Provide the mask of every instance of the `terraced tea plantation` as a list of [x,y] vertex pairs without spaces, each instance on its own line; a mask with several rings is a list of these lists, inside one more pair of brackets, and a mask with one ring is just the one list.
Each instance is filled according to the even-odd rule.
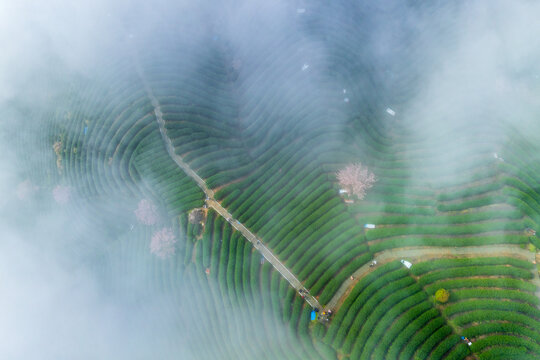
[[[320,2],[304,13],[291,6],[287,20],[298,30],[291,34],[269,26],[257,45],[228,41],[219,28],[185,34],[170,25],[159,29],[160,42],[127,38],[122,41],[130,56],[105,58],[97,77],[73,76],[50,110],[39,114],[41,127],[16,136],[21,157],[28,142],[38,145],[44,155],[41,161],[34,160],[26,177],[46,190],[61,186],[71,189],[71,199],[63,208],[73,215],[74,227],[111,222],[104,235],[110,239],[100,253],[97,268],[111,292],[133,297],[135,311],[142,303],[122,285],[127,279],[144,285],[149,294],[160,294],[175,329],[156,353],[156,359],[189,347],[200,359],[505,359],[540,359],[540,283],[537,266],[540,224],[540,122],[524,133],[511,119],[471,122],[466,119],[447,120],[444,105],[426,121],[400,111],[409,108],[421,65],[414,55],[422,40],[391,50],[403,60],[394,68],[380,69],[368,49],[369,31],[360,19],[368,20],[367,10]],[[342,192],[335,173],[351,163],[360,163],[374,173],[377,180],[363,200]],[[156,231],[169,228],[176,239],[166,257],[151,253]],[[156,220],[139,223],[133,212],[143,198],[154,206]],[[435,294],[443,288],[448,297],[440,300]],[[257,28],[256,17],[244,29]]]

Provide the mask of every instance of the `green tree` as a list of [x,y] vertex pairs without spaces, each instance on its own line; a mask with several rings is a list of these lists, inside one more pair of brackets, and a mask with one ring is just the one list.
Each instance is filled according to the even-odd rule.
[[446,303],[449,299],[450,295],[449,291],[443,288],[436,290],[435,297],[436,301],[440,302],[441,303]]

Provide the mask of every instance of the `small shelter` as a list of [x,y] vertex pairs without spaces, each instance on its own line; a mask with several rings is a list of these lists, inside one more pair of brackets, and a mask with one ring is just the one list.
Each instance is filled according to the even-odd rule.
[[412,267],[412,263],[411,263],[408,261],[404,260],[400,260],[400,261],[403,265],[409,269]]
[[386,112],[392,116],[395,116],[396,114],[396,112],[390,108],[388,108],[387,107]]
[[366,229],[375,229],[376,227],[376,225],[374,224],[365,224],[364,227]]
[[314,310],[312,310],[310,315],[310,319],[311,321],[315,321],[317,318],[317,312]]

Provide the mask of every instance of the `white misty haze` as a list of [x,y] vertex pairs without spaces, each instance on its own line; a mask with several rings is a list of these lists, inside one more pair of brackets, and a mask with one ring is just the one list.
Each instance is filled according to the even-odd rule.
[[[249,58],[253,49],[269,51],[276,39],[287,33],[298,38],[298,49],[282,49],[294,53],[269,62],[268,72],[245,80],[256,91],[260,80],[272,81],[274,72],[288,66],[298,68],[298,76],[278,85],[280,92],[271,96],[285,97],[301,83],[308,97],[337,89],[341,96],[342,82],[320,85],[315,78],[328,75],[322,70],[330,56],[322,38],[308,37],[295,24],[297,2],[232,1],[225,4],[190,1],[96,1],[88,2],[57,0],[43,2],[0,0],[0,115],[11,114],[0,121],[0,272],[0,359],[153,359],[158,349],[172,346],[178,352],[164,355],[188,360],[200,358],[195,349],[213,340],[193,338],[188,325],[198,322],[215,324],[207,314],[192,310],[181,312],[180,318],[171,317],[169,308],[176,305],[177,298],[170,294],[147,294],[148,289],[138,282],[138,271],[117,286],[126,292],[109,294],[94,266],[87,265],[85,256],[73,256],[73,243],[91,241],[94,229],[87,223],[75,229],[72,218],[91,220],[95,212],[81,210],[74,218],[66,211],[17,199],[14,190],[27,176],[26,160],[14,155],[10,136],[17,134],[17,123],[38,125],[42,118],[36,115],[59,90],[54,86],[72,75],[91,79],[104,59],[130,56],[128,34],[136,46],[155,40],[154,28],[167,23],[194,30],[189,34],[205,32],[208,16],[217,24],[216,28],[237,54],[244,68],[260,64],[260,58]],[[392,72],[394,77],[385,84],[392,93],[405,93],[409,100],[397,109],[397,118],[420,139],[439,138],[458,125],[474,125],[489,128],[493,118],[514,124],[523,135],[531,137],[538,133],[540,74],[540,21],[540,4],[527,1],[476,1],[417,10],[398,1],[386,1],[381,5],[365,4],[365,12],[377,14],[368,22],[374,27],[365,45],[374,70]],[[244,346],[242,333],[216,325],[217,330],[230,336],[233,346]],[[31,115],[3,110],[15,102],[36,111]],[[29,158],[40,158],[41,147],[26,143],[25,150]],[[434,162],[446,162],[449,155],[438,147],[433,147]],[[407,40],[411,41],[413,57],[402,58],[400,49]],[[462,139],[446,138],[445,149],[462,145]],[[39,189],[43,202],[53,201],[47,189]],[[143,304],[137,302],[125,294],[142,294]],[[495,129],[496,143],[505,141],[504,134]],[[333,120],[340,124],[345,121],[346,110]],[[106,244],[117,239],[94,239],[97,244]],[[241,309],[231,309],[238,317],[247,316]],[[348,27],[356,19],[343,19],[344,29]],[[402,78],[414,80],[414,86],[399,82]],[[477,145],[469,141],[467,151],[474,152]],[[327,103],[314,101],[312,106],[324,108]],[[198,44],[196,37],[178,40]],[[347,87],[352,103],[357,93]],[[387,76],[381,73],[373,76],[379,82]],[[322,27],[326,15],[317,13]],[[311,10],[309,2],[304,5],[308,17]],[[239,102],[252,101],[249,93]],[[423,179],[412,177],[410,186]],[[310,65],[306,72],[300,72],[304,64]],[[412,39],[396,34],[410,34]],[[307,118],[306,129],[312,125]],[[389,95],[388,106],[393,106]]]
[[[420,115],[420,126],[426,126],[423,121],[430,122],[438,126],[449,126],[448,122],[453,123],[460,122],[487,125],[495,120],[517,121],[521,122],[525,121],[522,111],[539,105],[538,99],[533,102],[533,95],[538,89],[540,81],[540,68],[537,60],[540,56],[540,39],[535,35],[540,27],[533,14],[537,14],[540,9],[540,5],[530,2],[514,2],[497,1],[493,2],[475,2],[464,4],[449,27],[443,23],[445,29],[446,37],[425,40],[424,44],[429,50],[420,62],[426,67],[422,74],[423,84],[416,100],[411,107],[411,116]],[[429,22],[437,21],[435,17],[425,20]]]
[[[18,172],[16,160],[8,148],[0,146],[3,155],[8,161],[2,162],[0,174],[0,191],[2,198],[0,213],[1,240],[0,245],[0,313],[2,320],[0,324],[0,359],[151,359],[176,326],[160,309],[173,300],[164,295],[146,297],[143,304],[132,305],[136,300],[123,296],[121,291],[114,294],[107,293],[95,269],[86,262],[87,256],[77,252],[77,241],[86,242],[93,234],[93,228],[73,228],[72,223],[77,216],[73,217],[61,208],[48,207],[47,211],[35,208],[35,198],[21,201],[12,190],[17,187],[18,179],[12,175]],[[132,295],[144,290],[130,279],[126,278],[117,287]],[[184,346],[182,358],[191,359],[188,347]],[[52,195],[45,194],[49,202],[52,202]],[[186,340],[178,338],[179,345]]]
[[[210,8],[188,1],[175,4],[169,1],[151,2],[134,1],[75,3],[61,0],[44,3],[33,1],[12,2],[0,0],[0,113],[5,116],[0,122],[0,151],[2,155],[0,166],[0,291],[0,313],[1,359],[205,359],[204,348],[215,341],[212,335],[203,336],[198,332],[200,323],[223,335],[231,349],[252,346],[245,343],[246,332],[238,331],[238,324],[228,324],[194,306],[192,298],[214,296],[202,290],[196,297],[180,284],[171,292],[153,292],[147,284],[150,275],[144,272],[155,264],[149,253],[145,262],[127,260],[119,271],[114,261],[123,261],[122,256],[106,258],[104,264],[93,263],[100,250],[106,252],[106,247],[120,239],[103,237],[104,232],[97,228],[104,222],[95,218],[95,212],[68,203],[65,207],[55,205],[50,188],[42,185],[29,199],[21,200],[14,191],[33,171],[30,164],[43,165],[54,159],[52,146],[49,154],[42,154],[42,147],[27,139],[39,139],[42,117],[40,111],[47,108],[52,98],[65,95],[65,82],[74,77],[92,78],[110,58],[131,57],[129,40],[137,46],[147,41],[160,41],[152,31],[156,27],[185,15],[185,22],[177,25],[180,29],[189,26],[202,29]],[[252,320],[243,310],[233,307],[228,310],[229,315],[240,323]],[[278,346],[286,332],[285,327],[265,346]],[[21,148],[13,151],[13,147],[24,147],[24,154],[31,156],[31,162],[19,157]],[[118,204],[117,212],[125,212],[126,204]],[[23,124],[29,133],[21,133],[18,126]],[[115,276],[113,280],[103,279],[104,274]],[[259,313],[258,321],[264,322],[265,314]],[[78,201],[76,192],[70,202]],[[102,265],[108,267],[103,271],[97,271]],[[191,38],[182,41],[197,42]]]

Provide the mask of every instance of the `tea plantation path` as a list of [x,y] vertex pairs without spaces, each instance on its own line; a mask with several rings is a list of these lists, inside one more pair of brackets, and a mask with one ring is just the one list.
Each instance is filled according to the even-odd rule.
[[213,190],[209,189],[205,181],[183,161],[181,157],[175,153],[173,144],[167,133],[162,115],[163,115],[158,101],[145,78],[139,63],[136,64],[137,71],[144,85],[145,90],[154,108],[154,112],[158,123],[160,132],[165,144],[168,154],[183,171],[189,176],[195,180],[199,187],[203,190],[207,197],[206,202],[209,208],[213,208],[218,213],[248,240],[261,254],[291,285],[295,290],[304,292],[304,298],[311,307],[319,309],[323,308],[316,298],[312,296],[293,273],[274,255],[272,251],[268,248],[248,229],[237,220],[222,206],[214,198],[214,194]]
[[[509,256],[523,259],[532,262],[535,260],[535,253],[529,251],[521,248],[517,245],[486,245],[482,246],[454,247],[410,247],[404,248],[388,249],[376,254],[374,258],[378,263],[372,268],[369,262],[360,268],[352,275],[355,280],[348,279],[344,282],[324,309],[331,309],[337,312],[337,308],[343,302],[358,280],[381,265],[395,260],[402,259],[409,260],[414,264],[415,260],[425,261],[431,259],[445,257],[486,257]],[[534,277],[532,281],[537,287],[537,291],[536,295],[540,297],[540,280],[536,267],[533,271]]]

